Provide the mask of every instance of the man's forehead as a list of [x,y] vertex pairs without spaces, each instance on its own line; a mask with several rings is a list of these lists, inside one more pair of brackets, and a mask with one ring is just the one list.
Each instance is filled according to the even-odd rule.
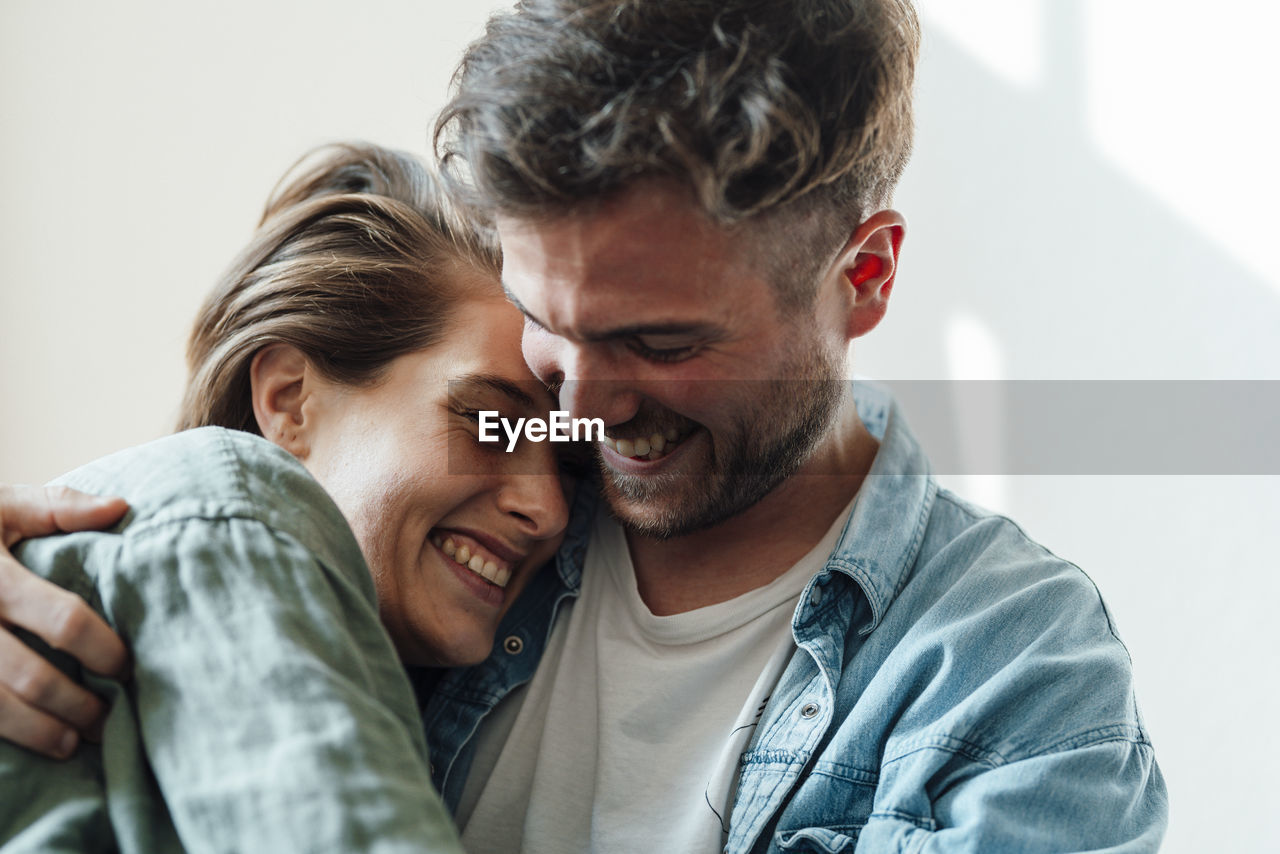
[[604,197],[589,198],[535,214],[497,214],[495,220],[504,245],[516,237],[526,244],[555,243],[562,251],[566,249],[582,252],[606,249],[623,255],[628,248],[643,253],[653,246],[678,240],[682,243],[697,243],[707,247],[717,247],[729,243],[743,229],[722,225],[708,216],[687,188],[670,180],[642,179],[631,183],[621,190]]
[[504,258],[504,279],[511,292],[524,295],[531,287],[554,288],[565,286],[602,288],[621,291],[636,288],[652,290],[667,282],[684,290],[723,275],[741,265],[744,254],[736,243],[736,233],[708,220],[701,210],[680,196],[650,196],[638,192],[605,206],[595,206],[540,219],[525,217],[498,217],[497,222]]
[[716,304],[726,297],[727,281],[734,291],[747,291],[746,275],[734,273],[732,258],[662,242],[639,244],[631,241],[614,251],[570,257],[555,251],[551,242],[513,250],[504,256],[503,286],[509,298],[523,313],[547,328],[585,324],[597,328],[606,317],[610,328],[634,322],[669,326],[706,321],[708,310],[717,315]]

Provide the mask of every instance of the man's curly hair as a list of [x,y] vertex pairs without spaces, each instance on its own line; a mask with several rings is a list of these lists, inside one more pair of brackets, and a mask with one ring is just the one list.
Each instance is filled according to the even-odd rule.
[[887,204],[911,152],[913,75],[919,48],[919,24],[909,0],[521,0],[513,11],[492,17],[484,36],[470,46],[455,77],[455,94],[437,122],[435,140],[454,192],[484,212],[526,218],[555,216],[585,201],[607,197],[639,178],[672,178],[687,185],[706,214],[724,226],[755,219],[814,223],[809,249],[822,255],[870,210]]

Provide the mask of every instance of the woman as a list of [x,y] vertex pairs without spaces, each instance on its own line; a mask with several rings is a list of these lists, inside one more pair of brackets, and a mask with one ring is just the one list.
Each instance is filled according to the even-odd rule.
[[430,782],[421,727],[402,665],[449,666],[479,662],[491,649],[498,619],[534,572],[553,554],[568,515],[552,445],[524,443],[515,449],[477,442],[477,411],[496,410],[508,417],[544,416],[553,399],[528,372],[519,349],[521,318],[500,293],[496,252],[452,216],[419,163],[371,145],[334,146],[275,193],[254,239],[201,310],[189,347],[190,377],[177,435],[94,462],[61,480],[69,486],[128,499],[131,513],[114,530],[29,541],[18,556],[27,566],[87,599],[123,637],[136,658],[134,679],[123,685],[85,675],[113,704],[100,750],[86,748],[56,767],[8,744],[0,744],[0,839],[14,850],[457,850],[456,836]]

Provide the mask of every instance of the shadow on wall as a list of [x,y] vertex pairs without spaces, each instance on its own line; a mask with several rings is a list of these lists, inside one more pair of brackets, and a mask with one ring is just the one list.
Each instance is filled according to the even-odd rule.
[[[954,376],[953,354],[946,347],[947,329],[958,318],[979,317],[999,356],[996,373],[1007,379],[1280,379],[1280,293],[1106,160],[1089,136],[1084,102],[1086,89],[1084,5],[1070,0],[1046,3],[1045,72],[1040,87],[1022,90],[997,77],[936,30],[927,28],[917,90],[917,150],[895,201],[911,223],[902,283],[885,326],[858,349],[857,370],[890,379]],[[1187,170],[1208,170],[1224,152],[1206,150]],[[1188,122],[1201,119],[1189,104]]]

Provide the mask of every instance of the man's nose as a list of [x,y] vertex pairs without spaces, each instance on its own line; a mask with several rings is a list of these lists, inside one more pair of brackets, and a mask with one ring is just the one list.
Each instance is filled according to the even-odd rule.
[[623,423],[631,419],[639,408],[641,397],[628,383],[619,379],[587,379],[564,379],[559,390],[560,407],[568,411],[571,418],[602,419],[606,426]]
[[560,350],[565,341],[546,330],[526,321],[521,342],[523,356],[530,370],[541,380],[551,388],[558,387],[563,380],[563,370],[561,366]]
[[525,336],[524,351],[526,359],[534,373],[558,392],[560,408],[568,411],[571,418],[602,418],[607,425],[625,422],[635,414],[641,399],[630,378],[624,375],[613,353],[609,342],[574,342],[543,331],[535,337]]

